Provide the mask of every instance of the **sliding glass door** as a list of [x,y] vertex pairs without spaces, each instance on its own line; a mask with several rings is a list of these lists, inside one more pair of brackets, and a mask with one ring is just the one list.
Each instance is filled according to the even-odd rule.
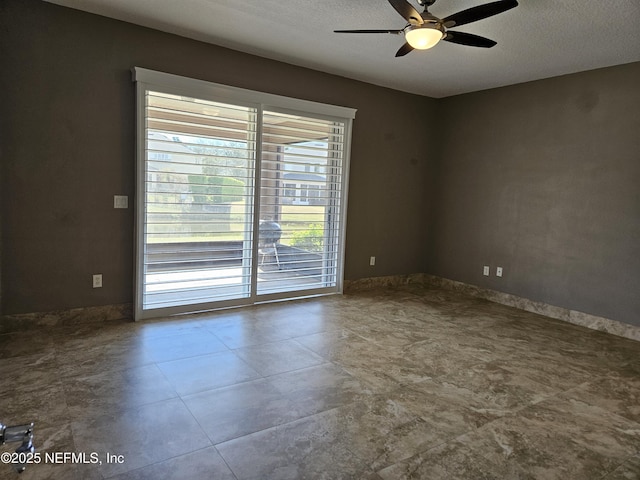
[[[138,174],[136,205],[136,319],[309,295],[341,291],[343,253],[345,192],[350,119],[290,107],[312,107],[316,104],[235,89],[136,68],[135,74],[138,85]],[[255,101],[256,96],[272,101],[272,105]],[[150,84],[142,78],[156,80]]]
[[144,279],[143,304],[145,309],[157,309],[250,297],[252,253],[255,159],[256,109],[150,91],[146,92],[146,148],[144,194],[145,209],[144,222]]
[[257,291],[259,295],[336,286],[338,279],[340,210],[344,136],[344,125],[340,122],[273,111],[265,111],[263,115],[260,208],[260,270]]

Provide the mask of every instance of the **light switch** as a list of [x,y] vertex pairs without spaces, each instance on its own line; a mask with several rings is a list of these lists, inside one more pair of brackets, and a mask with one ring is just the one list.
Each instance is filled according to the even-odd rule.
[[120,195],[114,195],[114,208],[119,209],[117,208],[126,209],[128,208],[128,196]]

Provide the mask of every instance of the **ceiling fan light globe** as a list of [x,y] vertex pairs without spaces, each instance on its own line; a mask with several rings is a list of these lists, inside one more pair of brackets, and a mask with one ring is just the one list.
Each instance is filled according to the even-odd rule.
[[418,27],[408,29],[405,33],[405,37],[407,41],[414,49],[423,50],[429,49],[433,47],[442,39],[443,35],[441,31],[428,25],[423,25]]

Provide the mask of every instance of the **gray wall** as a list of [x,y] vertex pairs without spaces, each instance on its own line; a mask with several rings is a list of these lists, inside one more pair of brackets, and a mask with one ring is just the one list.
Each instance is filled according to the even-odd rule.
[[[640,63],[437,100],[406,94],[233,51],[34,0],[6,0],[0,3],[0,123],[2,254],[0,265],[2,313],[9,314],[132,302],[133,210],[113,210],[113,194],[134,195],[134,89],[128,69],[137,66],[278,94],[357,108],[353,139],[345,272],[346,279],[396,274],[427,272],[557,305],[640,325],[640,134]],[[91,273],[104,273],[104,288],[91,289]],[[482,265],[492,265],[492,277],[482,277]],[[506,270],[502,280],[493,275],[498,264]],[[377,266],[368,267],[369,255],[377,256]]]
[[[428,270],[437,275],[517,295],[555,305],[640,325],[640,62],[444,99],[439,104],[445,128],[442,139],[442,154],[438,166],[438,189],[434,192],[435,222],[433,226]],[[492,277],[482,275],[482,265],[492,265]],[[504,266],[504,278],[495,277],[496,266]]]
[[[133,210],[113,210],[113,194],[134,195],[134,85],[130,79],[130,67],[137,66],[292,97],[357,108],[353,137],[345,274],[347,279],[421,271],[425,270],[428,218],[423,214],[427,200],[423,186],[432,181],[429,177],[434,159],[424,154],[422,146],[434,142],[436,121],[424,117],[423,110],[433,109],[436,101],[244,54],[35,0],[3,0],[0,4],[0,55],[3,64],[0,79],[0,136],[2,171],[2,310],[4,314],[22,313],[131,302],[133,297]],[[91,274],[103,273],[104,288],[92,289]],[[377,266],[368,267],[369,255],[377,255]]]

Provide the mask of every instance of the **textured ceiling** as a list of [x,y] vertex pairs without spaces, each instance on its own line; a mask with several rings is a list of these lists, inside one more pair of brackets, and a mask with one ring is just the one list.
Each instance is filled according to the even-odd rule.
[[[603,67],[640,61],[640,0],[520,0],[518,7],[493,17],[452,29],[488,37],[499,43],[491,49],[475,48],[444,42],[427,51],[415,51],[404,57],[394,58],[395,52],[405,42],[401,35],[350,35],[333,33],[333,29],[401,29],[406,24],[386,0],[245,0],[46,0],[54,3],[130,22],[245,52],[404,91],[438,98]],[[439,0],[429,11],[442,18],[458,11],[488,2],[491,0]],[[421,11],[416,2],[412,0],[412,4]]]

